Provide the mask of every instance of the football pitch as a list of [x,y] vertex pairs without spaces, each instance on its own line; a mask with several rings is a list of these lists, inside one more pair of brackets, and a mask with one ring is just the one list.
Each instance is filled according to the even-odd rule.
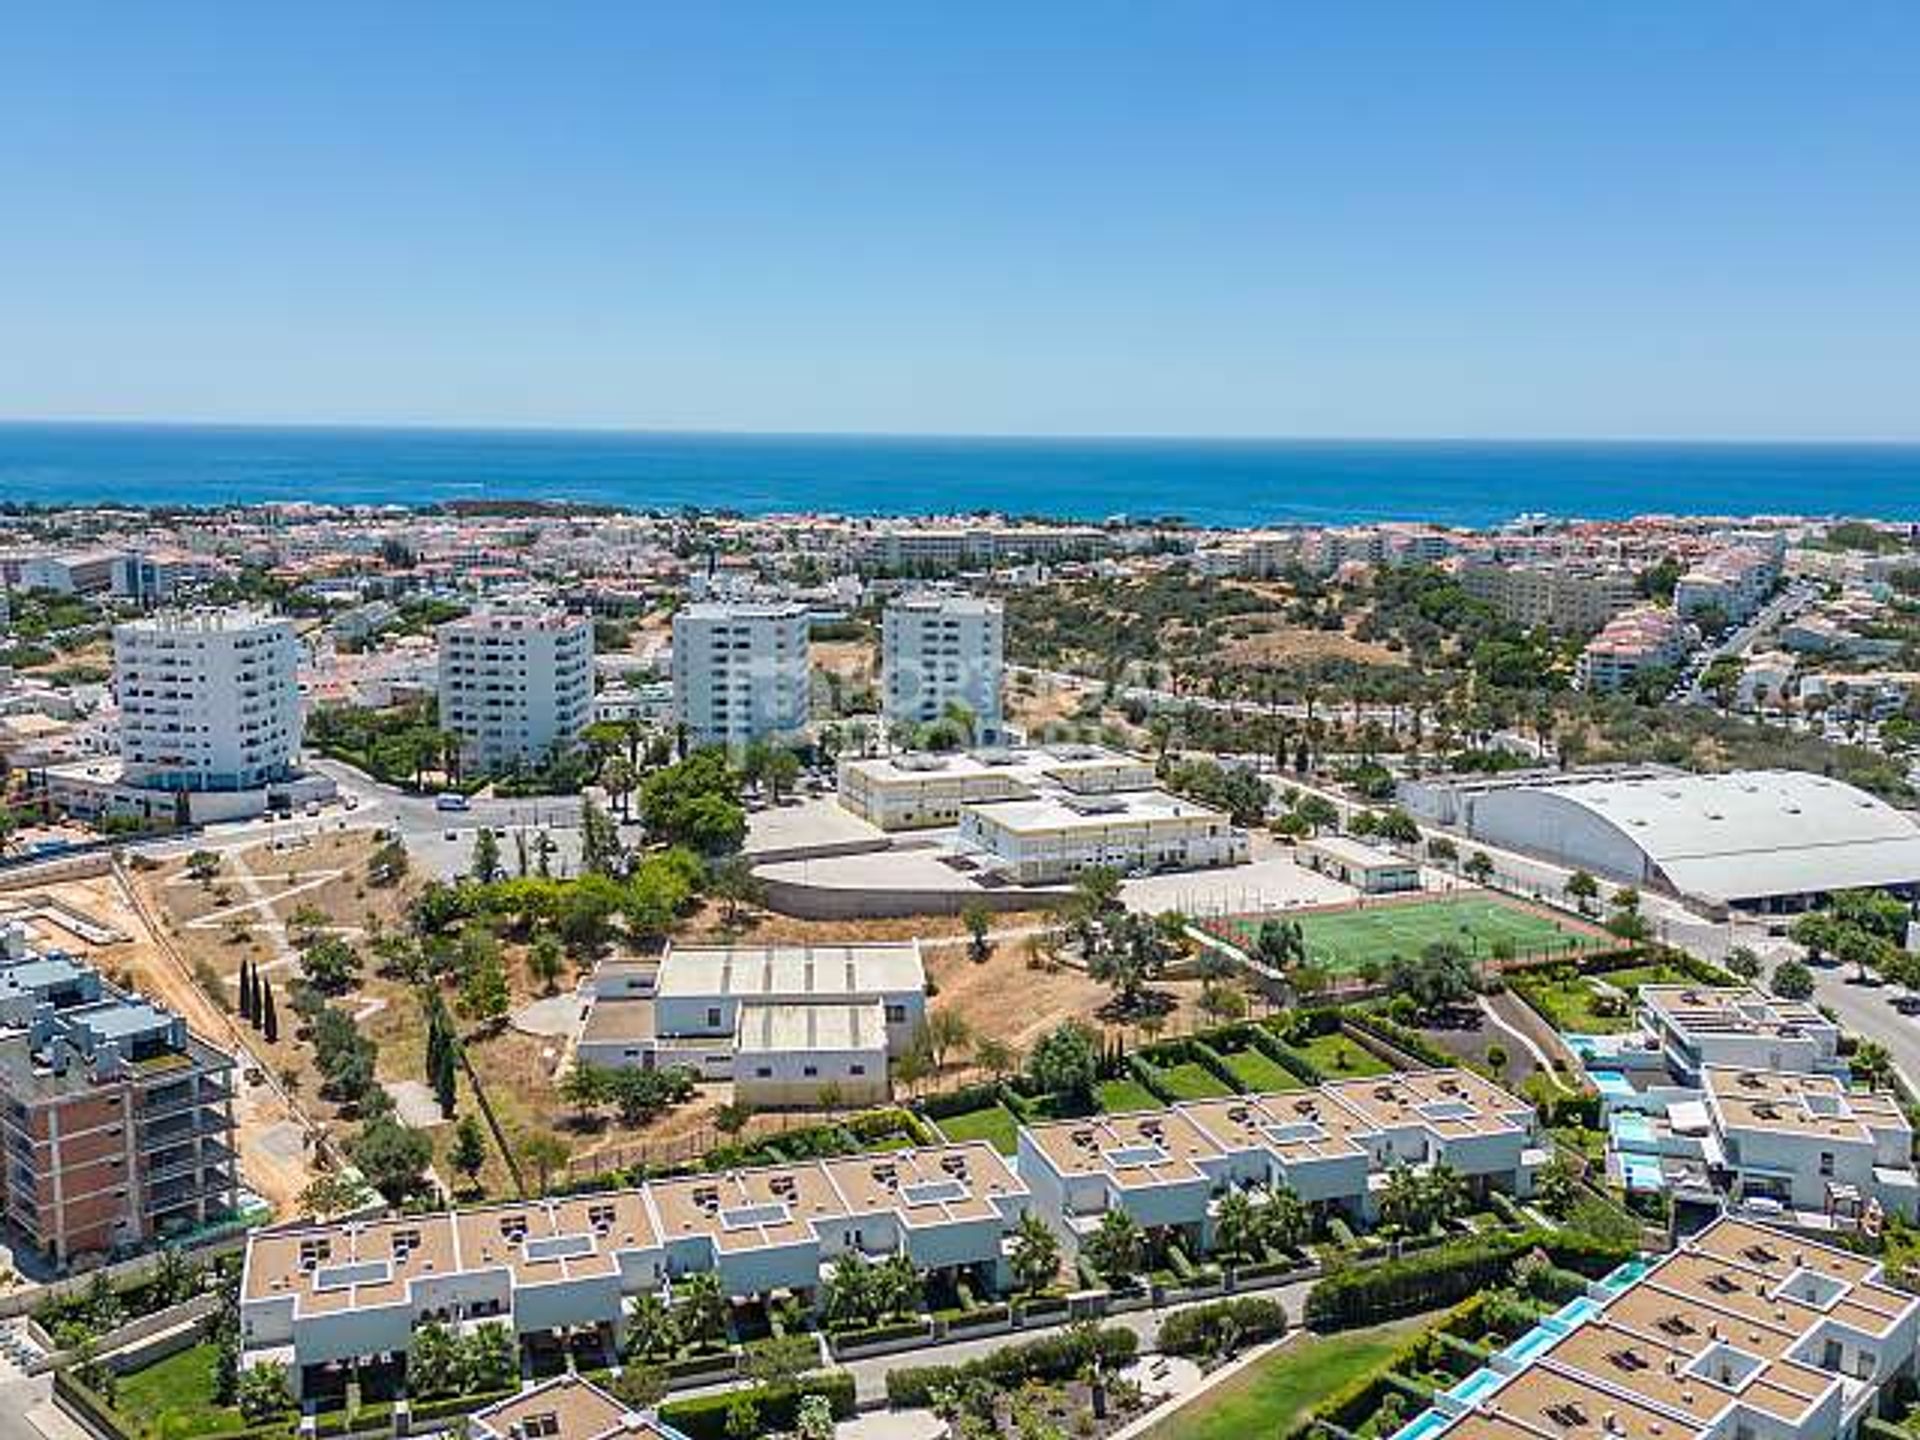
[[1409,901],[1371,901],[1360,907],[1286,915],[1241,915],[1219,922],[1223,936],[1249,950],[1261,923],[1268,919],[1295,919],[1300,923],[1311,963],[1336,972],[1354,971],[1371,962],[1383,964],[1395,955],[1414,957],[1436,941],[1452,941],[1473,958],[1489,958],[1504,940],[1516,958],[1538,958],[1546,954],[1569,956],[1601,946],[1603,939],[1592,931],[1484,894],[1470,894]]

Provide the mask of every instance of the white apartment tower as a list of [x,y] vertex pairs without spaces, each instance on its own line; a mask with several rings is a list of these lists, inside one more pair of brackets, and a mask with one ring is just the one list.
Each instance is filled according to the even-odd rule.
[[538,766],[579,737],[592,715],[594,645],[592,619],[542,607],[516,606],[483,610],[439,627],[439,692],[440,727],[461,737],[463,766],[470,771],[494,772],[520,766]]
[[673,648],[674,714],[694,745],[743,745],[754,740],[801,731],[809,717],[810,671],[807,607],[797,603],[702,602],[684,607],[675,614]]
[[291,622],[255,609],[166,611],[114,627],[114,676],[121,716],[120,747],[125,782],[136,786],[190,792],[246,791],[288,778],[300,744],[301,722],[296,673],[300,648]]
[[996,743],[1002,738],[1003,612],[998,601],[958,593],[925,591],[899,596],[885,608],[883,619],[884,714],[889,723],[925,724],[940,718],[950,704],[963,705],[975,718],[975,743]]

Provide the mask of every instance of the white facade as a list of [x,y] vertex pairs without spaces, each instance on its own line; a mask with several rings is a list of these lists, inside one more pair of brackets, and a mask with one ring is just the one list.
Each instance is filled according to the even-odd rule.
[[987,864],[1021,883],[1038,883],[1067,878],[1091,868],[1106,867],[1124,872],[1204,868],[1240,863],[1249,858],[1250,840],[1225,813],[1156,789],[1097,795],[1072,794],[967,806],[961,813],[958,832],[961,847],[983,853]]
[[439,710],[441,727],[461,737],[464,767],[488,773],[517,766],[536,766],[573,742],[591,721],[594,634],[590,618],[536,607],[486,610],[439,627]]
[[1787,1074],[1749,1069],[1708,1067],[1702,1080],[1717,1156],[1708,1157],[1727,1173],[1729,1189],[1736,1198],[1768,1197],[1802,1212],[1859,1216],[1872,1207],[1913,1218],[1920,1195],[1912,1159],[1912,1131],[1892,1094],[1851,1091],[1833,1076]]
[[800,732],[808,722],[810,694],[809,618],[807,608],[797,603],[765,604],[712,602],[687,606],[675,614],[673,650],[674,715],[694,744],[745,745],[751,741]]
[[167,613],[115,626],[114,673],[120,712],[121,779],[134,786],[190,792],[246,791],[284,780],[291,774],[302,734],[297,679],[299,647],[291,622],[259,611],[234,609]]
[[1156,781],[1152,764],[1093,744],[1064,744],[1020,749],[985,749],[966,752],[906,752],[884,757],[845,757],[839,763],[837,796],[841,806],[882,829],[889,831],[950,826],[958,822],[963,806],[999,800],[1035,798],[1048,793],[1096,794],[1151,788]]
[[839,1004],[749,1003],[741,1006],[734,1044],[733,1077],[735,1100],[757,1107],[813,1106],[830,1094],[841,1105],[881,1103],[888,1097],[888,1034],[880,1001]]
[[884,715],[888,722],[920,725],[939,720],[951,705],[963,706],[975,718],[973,742],[994,743],[1002,734],[1003,612],[998,601],[960,594],[926,591],[899,596],[886,607],[883,616],[882,668],[884,683]]

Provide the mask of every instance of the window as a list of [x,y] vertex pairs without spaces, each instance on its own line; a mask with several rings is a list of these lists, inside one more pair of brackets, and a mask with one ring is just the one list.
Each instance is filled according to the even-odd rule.
[[721,1011],[719,1007],[709,1007],[707,1011],[707,1018],[706,1023],[709,1028],[718,1028],[721,1023]]
[[861,1063],[854,1063],[849,1066],[849,1074],[855,1076],[862,1076],[866,1074],[866,1067]]
[[887,1024],[900,1024],[906,1021],[906,1008],[904,1004],[888,1003],[885,1008],[885,1020]]
[[1835,1169],[1835,1160],[1832,1152],[1821,1151],[1819,1159],[1819,1174],[1823,1177],[1833,1177]]
[[772,1074],[772,1070],[770,1066],[757,1066],[755,1072],[756,1078],[765,1079],[771,1078]]
[[818,1067],[813,1065],[807,1065],[803,1067],[803,1076],[807,1078],[812,1078],[818,1076]]
[[521,1433],[529,1440],[546,1440],[559,1434],[560,1430],[557,1413],[549,1411],[529,1415],[520,1425]]

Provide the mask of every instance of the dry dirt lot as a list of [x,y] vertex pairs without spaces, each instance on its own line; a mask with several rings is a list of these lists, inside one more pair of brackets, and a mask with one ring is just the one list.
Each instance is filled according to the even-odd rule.
[[1220,652],[1220,661],[1231,666],[1269,666],[1326,660],[1347,661],[1359,665],[1405,667],[1406,657],[1378,644],[1362,641],[1342,631],[1295,626],[1277,617],[1259,617],[1239,622],[1249,632],[1230,641]]

